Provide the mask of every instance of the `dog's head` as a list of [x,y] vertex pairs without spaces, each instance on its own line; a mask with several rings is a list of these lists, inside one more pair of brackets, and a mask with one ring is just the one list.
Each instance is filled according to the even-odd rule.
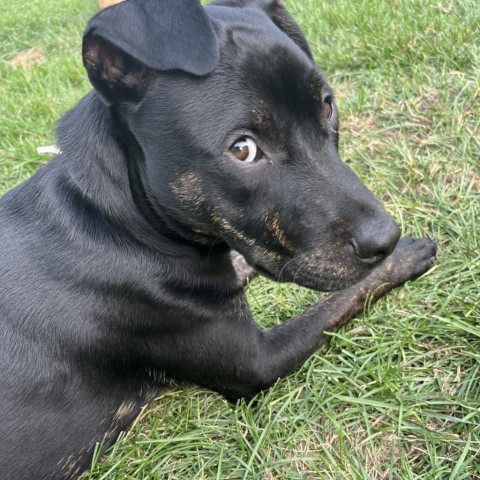
[[151,215],[158,216],[177,235],[188,241],[207,246],[224,243],[243,254],[249,263],[263,273],[279,280],[292,281],[313,288],[327,290],[342,288],[365,276],[394,249],[400,234],[398,228],[376,198],[340,159],[338,152],[338,112],[332,91],[315,65],[308,44],[297,25],[278,0],[220,0],[204,8],[195,0],[130,0],[103,11],[91,21],[84,36],[83,56],[90,80],[104,101],[126,126],[136,147],[133,188],[141,189]]

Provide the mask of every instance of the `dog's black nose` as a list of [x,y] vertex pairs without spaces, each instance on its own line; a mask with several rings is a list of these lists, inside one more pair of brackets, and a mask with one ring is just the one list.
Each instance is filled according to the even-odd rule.
[[355,233],[354,237],[351,239],[351,243],[358,259],[366,263],[374,264],[384,260],[387,256],[391,254],[399,240],[401,235],[400,229],[392,219],[388,218],[364,223]]

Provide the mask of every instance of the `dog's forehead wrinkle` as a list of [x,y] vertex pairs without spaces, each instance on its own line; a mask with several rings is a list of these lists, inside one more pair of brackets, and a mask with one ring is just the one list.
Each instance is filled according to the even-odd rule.
[[326,83],[320,73],[305,61],[292,53],[291,49],[281,45],[276,45],[267,52],[260,51],[255,55],[247,56],[242,59],[243,63],[242,70],[251,72],[240,79],[245,90],[250,93],[250,98],[262,99],[267,108],[273,113],[279,123],[291,122],[298,123],[306,121],[316,125],[321,125],[321,108],[322,98],[326,89]]

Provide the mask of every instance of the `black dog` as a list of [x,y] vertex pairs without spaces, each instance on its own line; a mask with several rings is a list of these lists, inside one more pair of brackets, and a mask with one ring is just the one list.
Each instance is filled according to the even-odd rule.
[[[131,0],[103,11],[89,23],[84,37],[83,60],[94,90],[63,118],[58,129],[59,155],[26,182],[4,196],[0,205],[0,293],[0,419],[0,471],[4,479],[71,479],[88,467],[96,443],[104,440],[107,447],[153,397],[173,379],[195,382],[232,398],[250,398],[302,364],[328,338],[325,331],[335,331],[364,308],[366,299],[376,300],[392,288],[429,270],[436,252],[433,239],[399,239],[400,231],[380,204],[338,156],[338,114],[331,89],[316,68],[308,44],[295,22],[277,0],[223,0],[204,8],[195,0]],[[282,325],[262,332],[254,323],[230,257],[231,248],[239,252],[259,272],[274,279],[336,293]]]

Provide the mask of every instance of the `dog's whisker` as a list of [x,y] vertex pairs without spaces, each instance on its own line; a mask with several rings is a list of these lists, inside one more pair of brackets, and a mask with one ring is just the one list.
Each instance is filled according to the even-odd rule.
[[207,258],[210,258],[210,256],[217,243],[218,240],[221,240],[221,237],[216,237],[212,242],[210,246],[209,250],[207,254]]
[[299,256],[294,256],[285,263],[280,270],[277,276],[277,281],[281,281],[281,279],[283,272],[289,264],[296,260],[298,257]]

